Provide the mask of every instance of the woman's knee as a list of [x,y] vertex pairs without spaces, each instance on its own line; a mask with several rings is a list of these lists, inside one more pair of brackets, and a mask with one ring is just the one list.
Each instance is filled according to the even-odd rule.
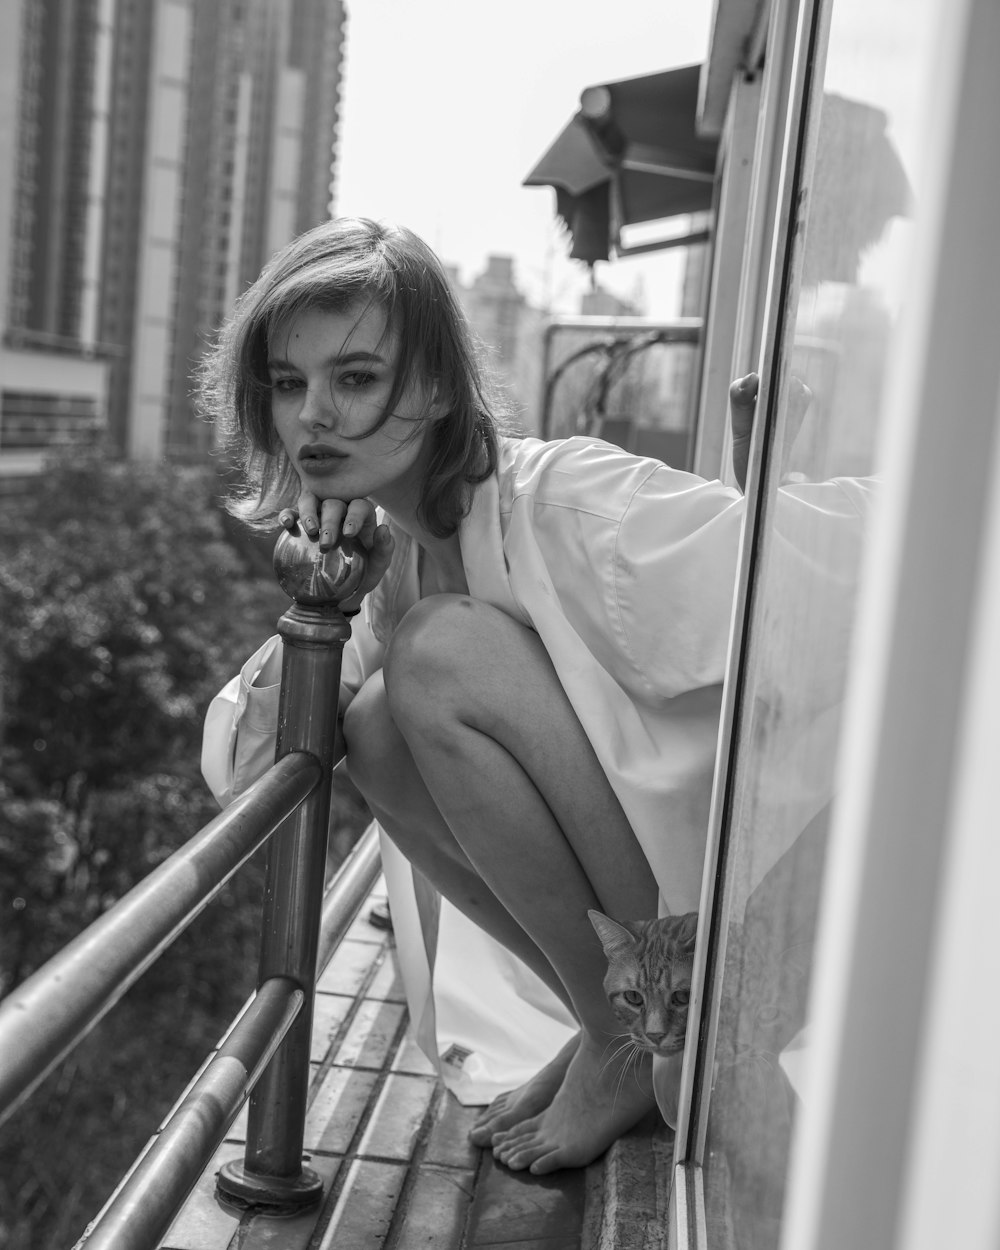
[[455,690],[466,684],[468,674],[475,666],[476,641],[491,625],[490,614],[500,614],[490,606],[460,595],[437,595],[418,602],[406,614],[393,634],[384,660],[383,671],[389,705],[394,714],[399,710],[428,699],[439,708]]

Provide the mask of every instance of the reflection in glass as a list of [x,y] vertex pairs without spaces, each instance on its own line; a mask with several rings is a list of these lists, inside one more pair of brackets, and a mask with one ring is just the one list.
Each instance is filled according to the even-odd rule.
[[[770,461],[741,692],[725,882],[729,919],[707,1140],[706,1187],[709,1227],[724,1230],[718,1241],[746,1250],[771,1250],[779,1245],[785,1182],[797,1104],[808,1096],[803,1063],[809,1045],[808,998],[825,849],[833,807],[841,706],[845,690],[859,572],[878,490],[875,450],[888,357],[894,333],[913,215],[911,150],[900,149],[897,124],[920,89],[912,25],[930,26],[932,0],[911,5],[897,44],[892,39],[899,0],[835,0],[817,133],[815,169],[805,175],[806,223],[797,259],[798,293],[787,315],[780,360],[778,436]],[[868,46],[862,65],[857,56],[858,31],[873,20],[886,36],[879,60]]]

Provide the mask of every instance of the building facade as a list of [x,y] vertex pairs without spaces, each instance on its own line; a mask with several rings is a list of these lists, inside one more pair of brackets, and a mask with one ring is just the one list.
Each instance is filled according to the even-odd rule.
[[486,365],[504,391],[528,433],[537,433],[542,366],[541,339],[546,318],[544,313],[531,305],[516,283],[514,261],[510,256],[494,254],[487,257],[485,268],[467,285],[462,284],[457,266],[446,266],[450,283],[486,353]]
[[37,467],[47,450],[104,429],[117,452],[140,458],[199,455],[211,447],[212,431],[197,421],[190,400],[192,371],[204,346],[235,299],[274,251],[297,233],[330,216],[345,20],[342,0],[0,0],[5,38],[0,58],[0,295],[2,411],[0,415],[0,473],[12,481]]

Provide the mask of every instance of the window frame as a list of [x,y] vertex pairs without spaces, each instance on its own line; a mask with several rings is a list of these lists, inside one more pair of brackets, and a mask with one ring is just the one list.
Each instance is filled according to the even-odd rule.
[[[770,13],[761,97],[761,121],[755,129],[753,168],[736,315],[733,323],[729,378],[746,371],[746,361],[755,359],[760,382],[746,491],[747,507],[738,568],[710,813],[687,1039],[682,1067],[668,1226],[669,1250],[698,1250],[709,1245],[705,1199],[706,1138],[729,912],[727,874],[733,814],[735,761],[742,745],[742,702],[757,567],[773,489],[769,469],[782,434],[778,391],[788,309],[794,307],[801,257],[800,186],[814,158],[813,103],[822,86],[822,74],[817,75],[817,49],[822,46],[832,0],[775,0]],[[710,444],[699,421],[699,472],[709,472]],[[731,95],[730,110],[746,102],[738,84]],[[731,445],[728,434],[722,444],[726,456]]]

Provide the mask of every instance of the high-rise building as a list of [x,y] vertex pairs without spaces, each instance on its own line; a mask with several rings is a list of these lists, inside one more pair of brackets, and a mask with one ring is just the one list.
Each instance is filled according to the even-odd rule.
[[210,448],[213,434],[196,420],[190,399],[192,371],[203,346],[239,294],[278,246],[330,215],[345,19],[343,0],[0,0],[3,39],[0,56],[0,474],[23,472],[48,448],[104,424],[113,446],[131,457],[187,456]]
[[463,285],[456,266],[445,266],[451,284],[487,354],[484,364],[496,377],[527,430],[533,433],[538,429],[538,396],[541,383],[541,348],[544,314],[532,306],[516,284],[513,258],[505,255],[489,255],[485,269],[467,286]]

